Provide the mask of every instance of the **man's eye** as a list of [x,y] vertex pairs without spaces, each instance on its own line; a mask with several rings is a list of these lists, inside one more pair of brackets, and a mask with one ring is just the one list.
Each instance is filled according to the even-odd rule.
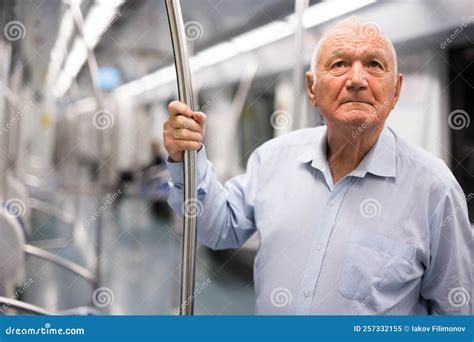
[[331,68],[334,69],[341,68],[345,66],[345,63],[343,61],[339,61],[335,63],[334,63]]
[[382,65],[379,62],[375,61],[370,61],[369,63],[369,67],[374,68],[378,68],[383,69]]

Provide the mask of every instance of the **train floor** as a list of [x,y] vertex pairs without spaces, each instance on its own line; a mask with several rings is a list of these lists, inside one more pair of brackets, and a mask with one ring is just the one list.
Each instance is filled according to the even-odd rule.
[[[176,314],[179,303],[181,236],[175,226],[173,216],[166,212],[166,204],[156,208],[144,199],[124,195],[100,214],[103,224],[102,239],[100,255],[100,287],[103,292],[95,291],[86,281],[52,264],[30,257],[26,259],[26,277],[30,282],[21,299],[27,302],[57,311],[78,307],[90,306],[95,302],[100,314],[115,315],[169,315]],[[232,259],[236,257],[235,253],[217,254],[209,250],[205,246],[199,245],[197,253],[195,311],[199,315],[244,315],[253,314],[255,298],[251,272],[251,267],[247,268],[236,267]],[[29,240],[31,244],[43,247],[92,270],[96,267],[96,247],[97,202],[90,196],[83,196],[80,200],[80,224],[73,229],[52,218],[36,213],[33,217],[33,233]]]

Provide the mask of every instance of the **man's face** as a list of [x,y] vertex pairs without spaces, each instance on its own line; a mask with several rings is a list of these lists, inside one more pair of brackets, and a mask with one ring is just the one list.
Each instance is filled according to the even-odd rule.
[[314,76],[311,72],[307,72],[307,89],[309,98],[313,105],[319,108],[329,126],[344,126],[353,129],[365,124],[365,127],[382,127],[388,115],[395,105],[399,97],[402,80],[402,76],[396,74],[395,65],[395,57],[386,41],[378,35],[367,36],[360,30],[349,28],[342,28],[334,32],[321,45],[317,62],[317,81],[314,83]]

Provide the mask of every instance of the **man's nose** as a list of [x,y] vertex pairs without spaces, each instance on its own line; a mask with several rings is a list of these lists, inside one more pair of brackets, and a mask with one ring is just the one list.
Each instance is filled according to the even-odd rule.
[[364,68],[362,64],[358,62],[354,62],[349,72],[348,77],[347,83],[346,85],[349,90],[355,91],[367,88],[368,84],[367,85],[366,73]]

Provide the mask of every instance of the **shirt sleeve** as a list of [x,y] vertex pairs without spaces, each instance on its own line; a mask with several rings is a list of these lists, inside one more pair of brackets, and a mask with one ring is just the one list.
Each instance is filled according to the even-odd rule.
[[446,190],[431,217],[430,224],[430,261],[423,278],[421,286],[421,295],[427,302],[430,315],[470,315],[472,311],[472,271],[471,252],[473,235],[471,225],[469,221],[466,200],[460,187],[456,182],[451,189]]
[[[249,159],[246,173],[233,178],[223,184],[218,181],[212,164],[207,159],[204,145],[197,153],[196,167],[198,190],[198,197],[196,203],[193,203],[192,213],[197,216],[197,237],[200,242],[215,250],[221,249],[238,248],[244,244],[256,231],[254,212],[255,200],[257,191],[259,159],[257,151],[253,153]],[[171,188],[168,203],[178,215],[183,216],[184,207],[183,182],[183,163],[172,162],[168,157],[167,164],[171,174]]]

